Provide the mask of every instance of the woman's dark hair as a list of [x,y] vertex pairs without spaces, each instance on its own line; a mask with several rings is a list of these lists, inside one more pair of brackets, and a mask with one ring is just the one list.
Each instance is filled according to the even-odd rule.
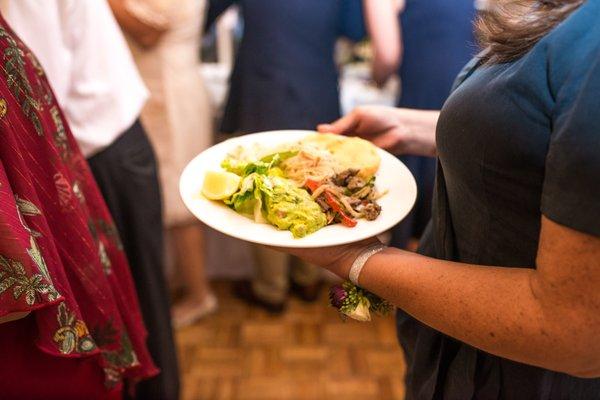
[[524,55],[544,36],[586,1],[584,0],[491,0],[489,10],[483,12],[476,24],[479,41],[483,48],[490,49],[484,56],[484,61],[488,63],[501,63],[513,61]]

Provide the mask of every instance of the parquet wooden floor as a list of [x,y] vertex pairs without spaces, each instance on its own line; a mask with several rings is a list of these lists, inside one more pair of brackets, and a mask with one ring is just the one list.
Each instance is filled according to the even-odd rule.
[[178,344],[183,386],[182,390],[183,400],[225,399],[229,400],[372,399],[402,399],[404,395],[403,378],[405,367],[402,353],[396,341],[394,320],[392,316],[376,319],[370,323],[342,322],[335,311],[326,305],[326,290],[324,289],[320,300],[313,304],[306,304],[292,298],[286,313],[276,318],[262,311],[248,306],[232,296],[230,283],[218,282],[214,286],[220,302],[219,312],[190,327],[178,331],[176,335]]

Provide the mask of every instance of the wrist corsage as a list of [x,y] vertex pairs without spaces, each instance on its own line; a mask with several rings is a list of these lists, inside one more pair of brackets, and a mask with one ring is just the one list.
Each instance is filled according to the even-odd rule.
[[348,317],[363,322],[371,320],[371,313],[378,315],[386,315],[390,313],[393,308],[391,304],[372,293],[359,287],[351,282],[347,281],[344,283],[332,286],[329,293],[330,305],[337,309],[340,313],[343,319]]

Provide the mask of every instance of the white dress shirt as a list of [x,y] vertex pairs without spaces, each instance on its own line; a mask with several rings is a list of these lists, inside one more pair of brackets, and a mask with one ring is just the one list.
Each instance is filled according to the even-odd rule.
[[87,158],[108,146],[130,127],[140,115],[142,108],[148,97],[148,93],[138,72],[122,33],[115,20],[106,0],[11,0],[2,2],[5,18],[22,40],[32,49],[44,68],[59,103],[64,111],[72,131],[84,154]]

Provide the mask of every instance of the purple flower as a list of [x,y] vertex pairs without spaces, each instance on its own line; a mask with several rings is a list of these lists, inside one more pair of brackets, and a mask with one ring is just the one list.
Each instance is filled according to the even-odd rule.
[[329,294],[330,302],[332,306],[339,310],[343,305],[346,298],[347,298],[347,294],[345,290],[342,286],[338,284],[331,287],[330,290]]

